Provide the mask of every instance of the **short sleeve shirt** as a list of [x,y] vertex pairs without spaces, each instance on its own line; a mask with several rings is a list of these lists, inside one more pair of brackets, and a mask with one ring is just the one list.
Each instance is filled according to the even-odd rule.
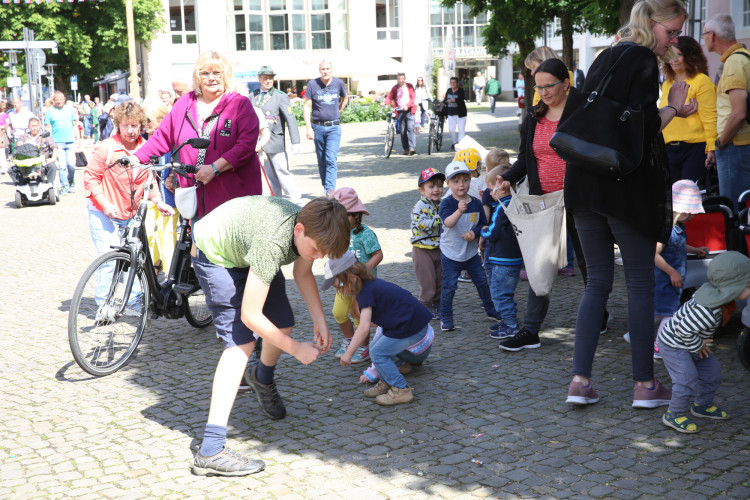
[[[740,44],[724,60],[724,64],[721,77],[718,83],[717,92],[717,130],[719,135],[723,132],[731,110],[731,104],[728,92],[735,89],[749,90],[748,83],[750,83],[750,59],[744,55],[730,55],[741,51],[747,53]],[[742,126],[733,139],[733,144],[738,145],[745,145],[750,144],[750,124],[743,120]]]
[[383,328],[383,335],[390,338],[407,338],[421,331],[431,321],[431,313],[410,293],[397,285],[376,278],[376,279],[363,282],[362,290],[357,298],[360,309],[372,307],[372,322]]
[[537,163],[540,182],[543,194],[558,191],[563,189],[566,164],[564,160],[559,157],[549,144],[552,136],[555,132],[559,122],[557,121],[553,122],[544,117],[537,122],[533,143],[533,150]]
[[333,77],[328,85],[324,85],[320,78],[310,80],[307,85],[307,89],[306,98],[312,99],[312,106],[311,119],[314,121],[332,121],[340,118],[340,113],[339,109],[342,99],[346,97],[347,93],[344,82],[340,78]]
[[22,136],[28,133],[28,123],[31,118],[36,118],[36,115],[30,111],[26,110],[22,110],[19,114],[14,111],[9,112],[9,117],[13,130],[13,134],[14,138],[18,139]]
[[[355,235],[354,230],[350,233],[350,242],[349,251],[354,252],[359,262],[365,263],[370,260],[372,254],[381,249],[379,242],[375,233],[370,228],[363,224],[363,230]],[[377,268],[373,269],[373,274],[377,277]]]
[[77,114],[71,105],[66,105],[59,109],[53,106],[48,109],[45,120],[45,124],[50,125],[53,139],[56,144],[74,143],[74,127],[73,123],[77,118]]
[[281,267],[294,261],[299,256],[293,243],[293,231],[300,208],[292,202],[279,198],[256,196],[248,196],[231,199],[213,210],[194,225],[194,239],[198,247],[212,263],[228,268],[251,268],[254,272],[265,284],[269,285]]

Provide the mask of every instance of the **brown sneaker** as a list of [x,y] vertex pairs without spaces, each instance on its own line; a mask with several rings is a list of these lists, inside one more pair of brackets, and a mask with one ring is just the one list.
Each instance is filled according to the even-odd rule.
[[412,366],[410,363],[406,362],[402,364],[397,366],[399,373],[404,374],[408,374],[412,372]]
[[391,387],[387,393],[379,395],[375,400],[378,405],[389,406],[400,404],[411,403],[414,399],[413,392],[411,388],[407,386],[407,387],[400,389],[396,387]]
[[376,385],[366,390],[363,394],[365,397],[374,398],[383,394],[386,394],[391,387],[391,386],[382,380],[379,380]]

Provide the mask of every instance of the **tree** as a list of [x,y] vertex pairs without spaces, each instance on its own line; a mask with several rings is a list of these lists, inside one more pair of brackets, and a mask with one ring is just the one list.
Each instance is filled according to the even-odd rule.
[[[128,67],[127,37],[124,0],[109,0],[100,2],[20,4],[4,4],[0,10],[0,40],[23,40],[23,27],[33,29],[36,40],[53,40],[58,42],[59,54],[47,53],[47,62],[57,64],[55,88],[67,89],[69,75],[78,75],[79,89],[90,89],[95,79],[111,71]],[[158,31],[164,31],[166,24],[163,13],[163,6],[161,0],[133,0],[134,25],[136,40],[146,42],[153,39]],[[22,52],[19,56],[19,73],[25,73],[24,57]]]

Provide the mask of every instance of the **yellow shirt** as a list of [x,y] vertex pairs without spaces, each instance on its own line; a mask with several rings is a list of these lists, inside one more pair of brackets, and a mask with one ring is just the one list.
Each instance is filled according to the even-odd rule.
[[[698,103],[698,111],[686,118],[675,117],[663,131],[665,142],[680,141],[691,143],[706,143],[706,152],[715,151],[715,142],[717,135],[716,89],[710,78],[705,73],[699,73],[695,77],[686,79],[686,83],[690,86],[686,102],[694,97]],[[674,81],[668,80],[663,83],[661,99],[659,103],[660,108],[667,106],[669,92]]]
[[[733,53],[739,51],[747,52],[739,42],[728,49],[720,58],[724,64],[722,74],[717,87],[717,130],[719,134],[724,130],[728,117],[731,112],[731,103],[728,93],[730,90],[739,89],[748,90],[748,82],[750,82],[750,58],[743,56],[728,57]],[[741,128],[733,138],[732,143],[737,146],[750,144],[750,124],[744,121]]]
[[[541,99],[540,95],[536,89],[534,89],[534,97],[532,105],[534,106],[538,104]],[[572,71],[569,71],[569,77],[570,85],[572,86],[576,85],[573,83],[575,82],[574,77]]]

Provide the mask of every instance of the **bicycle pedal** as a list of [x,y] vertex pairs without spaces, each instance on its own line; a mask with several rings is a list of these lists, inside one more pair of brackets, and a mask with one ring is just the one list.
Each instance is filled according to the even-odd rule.
[[194,291],[195,286],[187,283],[179,283],[174,285],[173,289],[175,292],[183,295],[188,294]]

